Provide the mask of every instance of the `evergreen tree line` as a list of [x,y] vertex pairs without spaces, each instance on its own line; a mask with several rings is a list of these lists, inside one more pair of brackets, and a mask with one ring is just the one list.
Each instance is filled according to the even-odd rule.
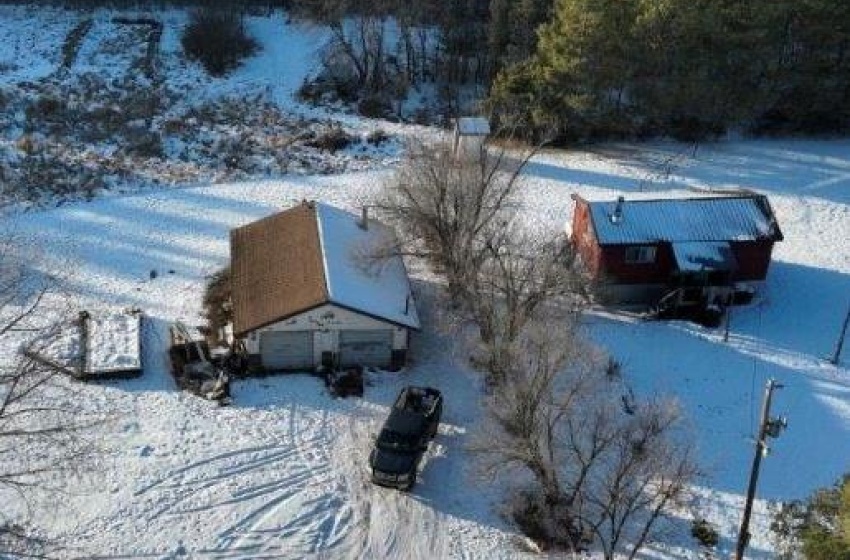
[[504,64],[492,83],[490,101],[496,116],[504,122],[520,126],[533,135],[553,134],[560,139],[631,138],[664,135],[695,141],[733,130],[756,134],[789,133],[842,133],[850,129],[850,4],[842,0],[555,0],[551,19],[538,28],[536,47],[528,58],[514,61],[502,38],[511,36],[495,16],[491,21],[491,47]]

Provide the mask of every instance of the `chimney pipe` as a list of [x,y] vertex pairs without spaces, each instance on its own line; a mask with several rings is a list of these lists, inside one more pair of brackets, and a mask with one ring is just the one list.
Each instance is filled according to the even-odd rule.
[[368,210],[368,206],[363,206],[361,210],[361,219],[359,223],[359,227],[364,230],[368,230],[369,221]]
[[623,208],[625,200],[623,196],[619,196],[613,213],[610,217],[611,222],[614,224],[620,224],[623,220]]

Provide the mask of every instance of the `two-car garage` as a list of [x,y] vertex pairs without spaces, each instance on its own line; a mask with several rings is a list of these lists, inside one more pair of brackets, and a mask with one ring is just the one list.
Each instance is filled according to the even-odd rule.
[[249,370],[258,372],[313,371],[320,367],[343,367],[360,366],[396,370],[405,365],[411,332],[419,329],[420,325],[412,290],[403,261],[398,255],[384,258],[379,267],[364,267],[358,255],[368,254],[371,248],[383,248],[394,239],[392,230],[362,213],[358,215],[323,203],[305,200],[298,205],[231,230],[231,294],[234,339],[246,355]]
[[[317,341],[313,331],[288,331],[270,330],[260,333],[260,353],[263,366],[270,370],[312,370],[317,364],[317,358],[325,349],[321,347],[317,348]],[[350,329],[337,331],[338,343],[334,361],[341,367],[348,367],[358,365],[368,367],[387,368],[392,364],[393,333],[391,329],[378,330],[360,329]]]

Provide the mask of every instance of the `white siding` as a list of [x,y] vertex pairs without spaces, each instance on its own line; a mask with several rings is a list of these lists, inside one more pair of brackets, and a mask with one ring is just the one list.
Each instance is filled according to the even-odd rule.
[[339,352],[339,330],[373,330],[380,331],[393,330],[393,350],[406,350],[408,338],[407,328],[396,325],[329,304],[327,304],[291,318],[265,327],[252,332],[244,339],[247,352],[251,354],[260,354],[259,342],[262,332],[273,331],[302,331],[309,330],[313,331],[314,355],[317,368],[321,363],[322,352]]

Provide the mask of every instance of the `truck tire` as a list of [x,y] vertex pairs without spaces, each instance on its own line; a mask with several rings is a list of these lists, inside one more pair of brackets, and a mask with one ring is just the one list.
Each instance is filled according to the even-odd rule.
[[408,485],[401,489],[404,490],[402,491],[408,492],[412,490],[416,482],[416,471],[415,471],[411,473],[411,474]]

